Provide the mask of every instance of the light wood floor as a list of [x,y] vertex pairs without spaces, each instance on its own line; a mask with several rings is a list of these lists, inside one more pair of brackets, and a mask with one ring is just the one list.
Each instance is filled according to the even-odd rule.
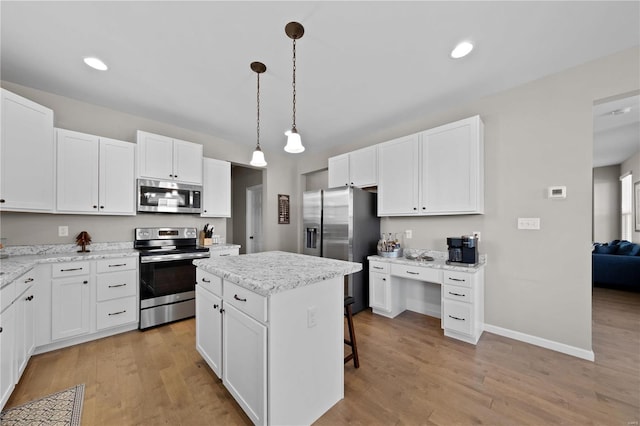
[[[437,319],[409,312],[391,320],[364,311],[356,315],[355,322],[361,365],[357,371],[351,363],[345,366],[345,397],[318,421],[318,425],[422,424],[443,425],[464,424],[519,425],[574,424],[637,425],[640,418],[640,294],[595,288],[593,312],[593,347],[597,361],[590,362],[488,333],[474,346],[444,337]],[[33,357],[6,407],[13,406],[80,383],[86,385],[82,425],[217,425],[250,424],[249,420],[194,349],[194,320],[187,320],[144,332],[135,331]]]

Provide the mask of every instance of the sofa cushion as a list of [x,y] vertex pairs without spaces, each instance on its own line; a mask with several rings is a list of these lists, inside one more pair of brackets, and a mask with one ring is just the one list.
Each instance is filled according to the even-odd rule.
[[594,248],[593,253],[602,254],[616,254],[618,250],[618,246],[616,245],[610,245],[606,243],[602,244],[597,244]]
[[[636,255],[634,249],[635,251],[636,244],[632,243],[628,241],[622,241],[618,243],[618,247],[617,254],[622,255]],[[630,254],[633,252],[634,250],[634,254]]]
[[633,256],[639,256],[640,254],[640,244],[633,244],[633,248],[629,251],[628,255]]

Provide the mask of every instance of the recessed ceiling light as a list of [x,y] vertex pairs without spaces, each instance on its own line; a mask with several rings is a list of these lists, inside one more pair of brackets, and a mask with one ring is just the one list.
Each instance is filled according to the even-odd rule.
[[98,58],[94,57],[85,57],[84,60],[85,64],[97,70],[104,71],[108,69],[107,65],[104,62]]
[[624,107],[626,108],[622,108],[614,110],[609,112],[608,115],[614,115],[612,116],[619,115],[620,115],[628,113],[631,111],[631,107]]
[[451,53],[451,57],[455,59],[461,58],[469,54],[473,49],[473,44],[467,41],[464,41],[455,46]]

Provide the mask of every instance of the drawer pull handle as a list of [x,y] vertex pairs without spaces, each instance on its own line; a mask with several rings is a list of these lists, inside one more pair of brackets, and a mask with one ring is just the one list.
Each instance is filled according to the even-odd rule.
[[383,267],[375,266],[372,267],[375,269],[381,270],[384,269]]
[[449,280],[459,282],[464,282],[467,280],[463,279],[460,279],[449,277],[448,278]]
[[212,282],[211,281],[205,278],[202,278],[202,281],[208,283]]
[[113,288],[122,287],[128,285],[125,283],[121,284],[115,285],[109,285],[108,288]]
[[235,294],[234,295],[234,299],[240,301],[245,302],[248,300],[245,298],[241,298],[237,296],[239,295]]
[[107,314],[110,316],[122,314],[127,312],[125,311],[127,310],[123,310],[118,312],[112,313]]
[[120,263],[122,264],[109,264],[108,267],[120,267],[128,265],[125,263]]
[[451,318],[459,321],[465,321],[465,319],[463,318],[456,317],[451,315],[447,315]]
[[224,254],[221,254],[218,256],[222,257],[226,256],[230,256],[230,254],[228,253]]
[[420,273],[418,272],[406,271],[406,273],[413,275],[420,275]]
[[464,294],[456,293],[448,291],[450,292],[447,292],[451,295],[463,297],[466,295]]
[[78,271],[84,269],[81,267],[79,268],[62,269],[59,271],[63,272]]
[[23,282],[26,283],[32,282],[35,280],[32,278],[28,278]]

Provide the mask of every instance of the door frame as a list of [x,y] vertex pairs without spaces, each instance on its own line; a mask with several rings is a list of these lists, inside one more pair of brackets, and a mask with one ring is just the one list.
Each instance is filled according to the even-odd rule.
[[[246,221],[245,225],[246,251],[247,254],[253,253],[258,251],[253,251],[253,244],[251,244],[250,238],[253,233],[253,216],[254,212],[253,205],[253,198],[252,193],[260,193],[262,200],[262,193],[263,185],[261,184],[257,184],[246,188]],[[258,252],[261,250],[262,243],[259,239]],[[262,206],[260,210],[261,215],[260,220],[262,220]],[[262,234],[259,236],[262,237]]]

